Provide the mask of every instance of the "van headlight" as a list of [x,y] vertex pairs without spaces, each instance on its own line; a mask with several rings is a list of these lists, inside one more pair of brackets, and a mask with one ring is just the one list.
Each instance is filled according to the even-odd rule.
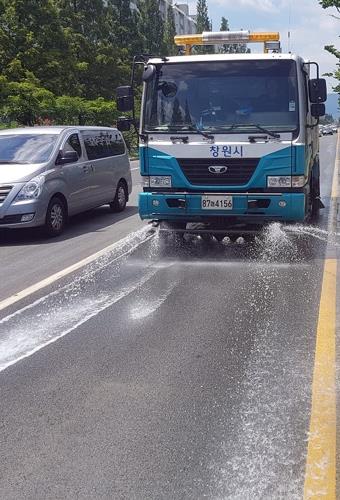
[[40,195],[42,191],[42,188],[45,181],[45,177],[43,176],[39,176],[35,177],[24,185],[16,197],[15,201],[19,201],[32,200],[37,199]]

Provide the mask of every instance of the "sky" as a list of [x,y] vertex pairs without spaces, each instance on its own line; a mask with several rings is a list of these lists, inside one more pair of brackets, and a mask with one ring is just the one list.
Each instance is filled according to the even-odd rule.
[[[288,52],[288,33],[290,24],[291,38],[291,51],[300,55],[305,58],[318,62],[322,74],[335,71],[337,59],[323,49],[325,45],[334,45],[340,49],[340,16],[335,9],[322,9],[317,0],[207,0],[209,15],[213,23],[213,30],[217,32],[220,28],[221,16],[228,18],[230,30],[248,29],[252,31],[279,31],[281,35],[281,41],[283,52]],[[189,0],[190,13],[196,13],[196,0]],[[262,46],[253,43],[250,47],[253,52],[262,52]],[[333,78],[327,78],[329,93],[336,82]],[[339,19],[331,17],[338,14]]]

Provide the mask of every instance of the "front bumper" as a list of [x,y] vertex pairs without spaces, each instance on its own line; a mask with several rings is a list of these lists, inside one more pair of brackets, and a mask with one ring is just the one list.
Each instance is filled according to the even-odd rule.
[[[46,211],[47,208],[46,203],[41,200],[33,200],[12,204],[7,204],[7,206],[0,206],[0,228],[12,228],[35,227],[43,225],[45,223]],[[34,216],[29,221],[25,222],[22,221],[22,216],[30,214]]]
[[[226,225],[238,222],[260,224],[275,221],[294,222],[303,221],[305,217],[306,198],[305,193],[220,193],[233,197],[233,208],[229,210],[205,210],[201,208],[201,202],[202,194],[188,193],[160,193],[144,192],[139,194],[139,212],[142,219],[179,221],[186,222],[206,222],[224,220]],[[207,193],[210,195],[219,193]]]

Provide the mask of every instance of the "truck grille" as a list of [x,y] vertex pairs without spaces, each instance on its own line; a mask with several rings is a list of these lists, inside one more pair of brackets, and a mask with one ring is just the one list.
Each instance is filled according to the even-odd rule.
[[[215,186],[232,185],[237,186],[247,184],[254,173],[259,162],[259,158],[234,158],[230,159],[226,158],[215,158],[196,159],[178,159],[178,162],[184,174],[189,182],[194,185],[211,185]],[[209,171],[209,167],[226,167],[226,171],[222,173],[213,173]]]
[[13,186],[5,185],[0,185],[0,204],[2,204],[5,200],[12,189]]

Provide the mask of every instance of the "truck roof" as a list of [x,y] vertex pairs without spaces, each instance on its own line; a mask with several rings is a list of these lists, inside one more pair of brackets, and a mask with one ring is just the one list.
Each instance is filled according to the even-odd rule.
[[150,58],[148,62],[153,64],[168,63],[166,64],[177,63],[202,62],[215,61],[221,61],[250,60],[248,61],[257,60],[294,60],[299,61],[303,63],[308,62],[296,54],[284,53],[272,53],[268,54],[258,53],[250,53],[246,54],[220,54],[198,55],[192,55],[188,56],[184,55],[180,56],[175,56],[167,57],[166,60],[159,57]]

